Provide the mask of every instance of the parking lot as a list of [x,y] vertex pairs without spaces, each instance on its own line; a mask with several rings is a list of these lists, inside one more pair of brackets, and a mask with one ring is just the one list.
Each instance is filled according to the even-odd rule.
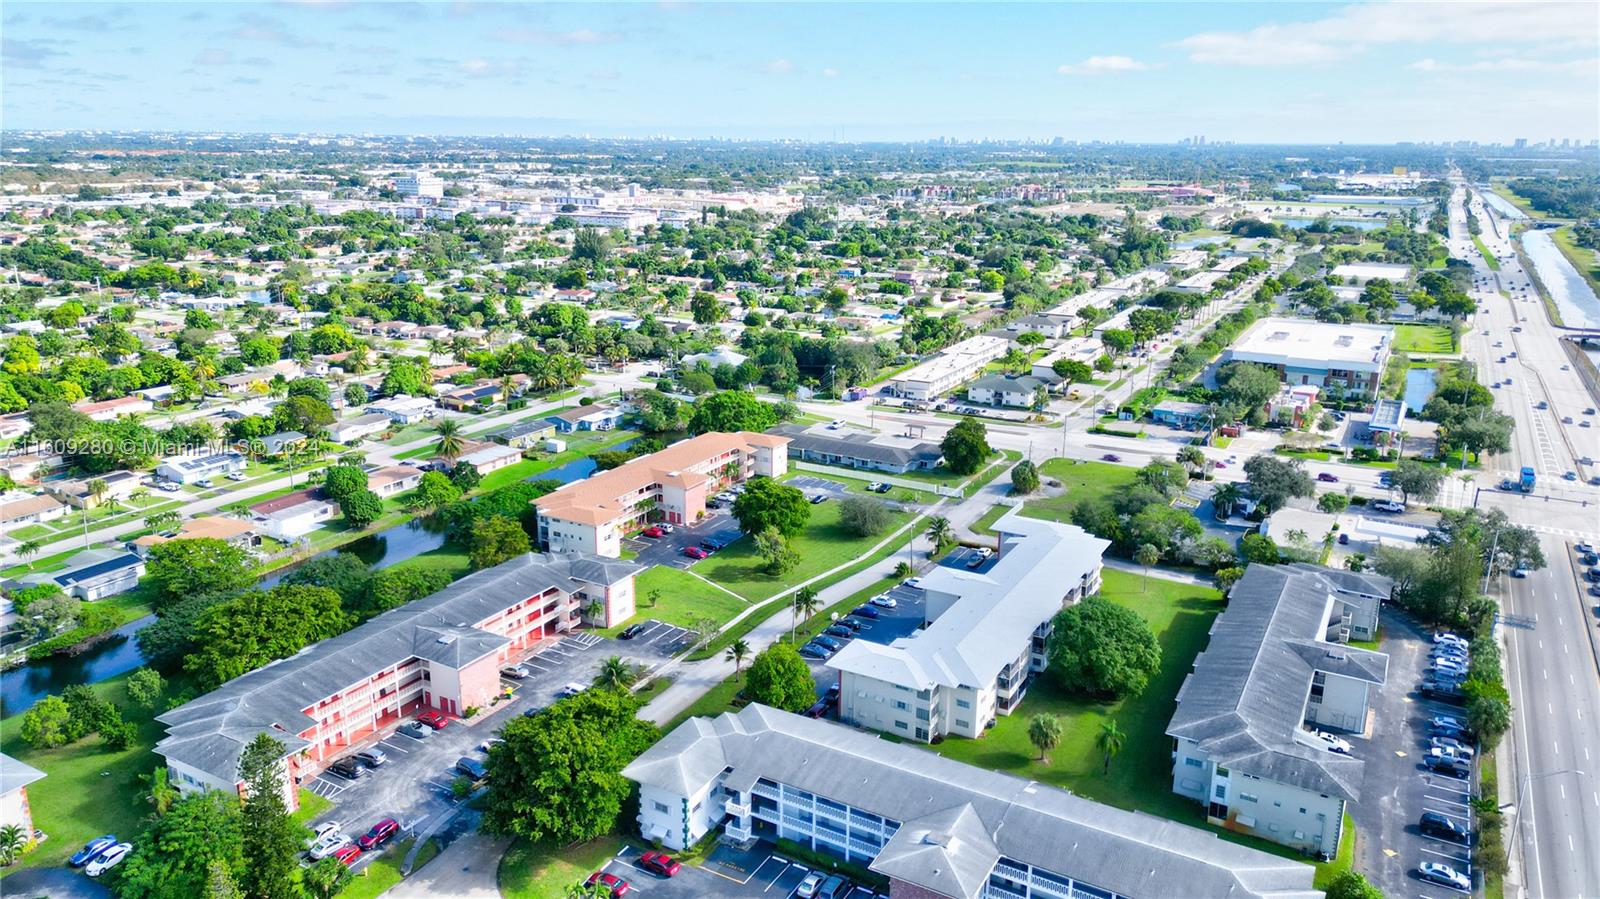
[[1469,848],[1422,834],[1417,824],[1425,811],[1441,814],[1472,832],[1470,805],[1472,782],[1428,769],[1424,763],[1429,744],[1428,721],[1436,715],[1465,716],[1460,707],[1422,696],[1418,691],[1433,645],[1431,634],[1391,608],[1383,610],[1381,650],[1390,656],[1386,687],[1373,693],[1373,717],[1370,740],[1350,735],[1354,755],[1366,762],[1361,798],[1350,807],[1360,835],[1357,866],[1386,896],[1440,899],[1461,894],[1448,887],[1423,881],[1416,871],[1422,862],[1442,863],[1471,876]]
[[[924,619],[925,597],[921,590],[903,583],[886,592],[896,603],[895,608],[875,607],[879,615],[877,619],[860,618],[861,626],[853,638],[839,638],[845,644],[851,639],[864,640],[886,645],[919,629]],[[832,684],[837,681],[837,675],[827,668],[825,660],[807,658],[817,683],[819,697]]]
[[521,663],[530,676],[517,680],[502,677],[502,685],[514,689],[513,699],[498,704],[495,711],[469,725],[453,717],[445,728],[420,740],[394,732],[348,749],[350,753],[373,746],[385,752],[388,762],[352,781],[327,770],[300,785],[333,802],[333,806],[317,820],[341,822],[344,832],[355,837],[382,818],[394,817],[406,832],[425,827],[428,821],[455,808],[457,803],[451,788],[456,776],[453,767],[462,756],[484,761],[487,753],[479,748],[512,717],[553,704],[565,683],[591,684],[603,660],[615,654],[633,663],[655,668],[678,651],[685,636],[682,628],[648,620],[640,634],[625,642],[582,631],[544,644]]
[[673,530],[659,538],[636,536],[623,540],[624,547],[638,553],[635,563],[646,566],[657,565],[687,568],[695,561],[683,555],[684,548],[699,545],[701,540],[714,537],[728,544],[742,535],[728,507],[707,509],[705,518],[693,525],[673,525]]
[[[725,845],[718,845],[706,859],[703,868],[686,864],[674,878],[664,878],[636,866],[639,855],[648,847],[627,846],[601,870],[628,880],[632,888],[630,895],[648,896],[657,899],[786,899],[795,895],[795,890],[812,869],[773,852],[769,844],[758,842],[748,851]],[[882,899],[881,895],[857,885],[842,899]]]

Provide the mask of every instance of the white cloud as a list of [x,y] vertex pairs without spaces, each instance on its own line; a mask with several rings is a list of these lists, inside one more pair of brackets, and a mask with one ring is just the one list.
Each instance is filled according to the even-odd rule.
[[1434,3],[1387,2],[1352,4],[1323,19],[1285,24],[1269,24],[1245,31],[1204,32],[1180,40],[1172,45],[1188,52],[1191,60],[1204,63],[1265,66],[1317,64],[1350,58],[1372,45],[1414,43],[1552,43],[1563,46],[1592,46],[1600,41],[1600,5],[1528,0],[1521,2],[1488,2]]
[[217,66],[231,64],[233,55],[228,51],[223,49],[208,49],[197,55],[193,60],[196,65]]
[[1590,58],[1563,60],[1530,59],[1515,57],[1502,57],[1494,59],[1460,64],[1442,63],[1432,58],[1422,59],[1408,65],[1408,69],[1425,72],[1452,72],[1459,73],[1482,72],[1546,72],[1580,74],[1600,72],[1600,59]]
[[1107,56],[1092,56],[1077,64],[1066,64],[1058,67],[1057,72],[1064,75],[1094,75],[1145,71],[1155,67],[1127,56],[1109,55]]
[[770,74],[784,75],[793,73],[797,70],[795,64],[790,60],[783,58],[779,58],[770,61],[763,66],[763,70]]
[[830,78],[837,77],[840,73],[838,69],[831,67],[821,69],[822,76]]
[[515,28],[498,30],[494,35],[495,39],[506,42],[551,46],[582,46],[614,42],[619,39],[619,35],[613,32],[605,32],[588,29],[578,29],[566,31],[557,31],[545,29]]

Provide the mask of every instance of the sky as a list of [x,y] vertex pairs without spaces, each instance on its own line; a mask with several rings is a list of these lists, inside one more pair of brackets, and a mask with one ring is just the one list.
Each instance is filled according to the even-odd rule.
[[843,140],[1048,139],[1168,142],[1202,134],[1210,141],[1309,143],[1592,138],[1600,134],[1600,2],[1161,3],[622,3],[348,2],[341,0],[91,3],[6,1],[0,17],[0,126],[8,129],[67,129]]

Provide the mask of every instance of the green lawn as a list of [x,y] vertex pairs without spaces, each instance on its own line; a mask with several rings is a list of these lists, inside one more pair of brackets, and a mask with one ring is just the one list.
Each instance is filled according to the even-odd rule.
[[694,566],[696,573],[750,600],[763,600],[808,579],[861,558],[877,542],[911,519],[910,512],[891,513],[891,524],[880,535],[862,538],[847,533],[839,522],[840,503],[831,501],[811,506],[811,518],[804,532],[791,540],[791,546],[800,555],[800,563],[795,569],[780,577],[767,576],[762,570],[763,563],[756,551],[753,538],[743,538]]
[[[336,894],[337,899],[374,899],[399,883],[402,879],[400,867],[415,842],[415,836],[390,845],[377,860],[364,868]],[[418,853],[413,869],[413,874],[440,852],[438,843],[430,838]]]
[[987,511],[974,522],[971,529],[975,533],[993,536],[995,535],[993,528],[996,521],[1013,507],[1005,504],[996,504]]
[[[635,577],[636,615],[602,634],[613,635],[627,625],[640,621],[653,619],[687,627],[692,626],[698,619],[709,617],[724,623],[749,607],[749,603],[686,571],[668,566],[652,566]],[[659,602],[654,606],[649,605],[648,598],[653,591],[659,593]]]
[[562,453],[542,454],[533,459],[527,459],[489,474],[483,478],[478,490],[483,492],[524,480],[546,471],[611,448],[620,443],[640,436],[639,432],[623,429],[599,432],[588,432],[578,435],[563,435],[557,438],[566,440],[567,448]]
[[1450,327],[1441,325],[1403,324],[1395,326],[1395,350],[1403,352],[1436,353],[1450,353],[1456,351]]
[[1040,466],[1041,480],[1053,479],[1059,481],[1066,489],[1064,494],[1030,500],[1024,504],[1023,514],[1032,517],[1070,523],[1072,510],[1082,499],[1107,495],[1133,482],[1136,475],[1136,469],[1111,463],[1097,462],[1080,462],[1068,459],[1051,459]]
[[1475,234],[1471,237],[1476,248],[1480,253],[1488,267],[1494,271],[1500,270],[1500,264],[1498,259],[1487,247],[1483,242],[1480,236]]
[[564,846],[533,845],[523,841],[516,842],[501,859],[497,879],[503,899],[561,899],[569,888],[580,883],[622,850],[624,843],[620,837],[608,835],[586,843]]
[[782,479],[788,481],[798,477],[817,477],[836,482],[844,486],[847,493],[893,501],[929,504],[936,502],[939,498],[936,494],[930,491],[892,485],[890,492],[886,494],[877,494],[866,489],[873,481],[870,473],[862,473],[853,469],[843,468],[833,469],[824,472],[810,469],[793,469]]
[[1556,245],[1588,283],[1591,289],[1600,295],[1600,253],[1578,245],[1572,240],[1572,226],[1562,226],[1551,235]]

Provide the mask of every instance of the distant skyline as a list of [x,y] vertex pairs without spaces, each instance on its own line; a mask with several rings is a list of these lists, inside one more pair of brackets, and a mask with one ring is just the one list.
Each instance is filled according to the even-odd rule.
[[10,0],[4,11],[0,116],[6,129],[241,131],[840,140],[1041,139],[1170,142],[1202,134],[1212,142],[1266,143],[1589,140],[1600,133],[1600,4],[1585,2],[1422,3],[778,4],[626,3],[546,4],[363,2],[296,0],[262,3],[40,3]]

